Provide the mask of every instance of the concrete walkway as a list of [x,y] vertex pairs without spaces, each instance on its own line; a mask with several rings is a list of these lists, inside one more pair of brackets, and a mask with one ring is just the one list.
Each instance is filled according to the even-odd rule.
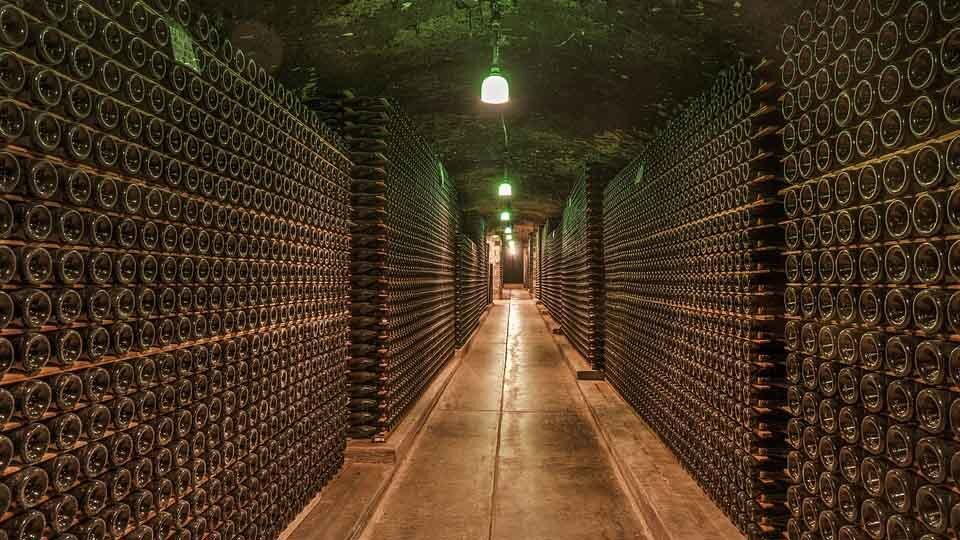
[[362,535],[363,540],[501,540],[651,539],[615,472],[609,454],[573,376],[527,291],[513,290],[513,300],[493,306],[467,354],[437,404]]

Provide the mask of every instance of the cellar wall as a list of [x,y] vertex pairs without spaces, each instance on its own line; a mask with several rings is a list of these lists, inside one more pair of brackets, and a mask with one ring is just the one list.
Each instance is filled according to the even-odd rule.
[[[661,436],[709,496],[748,537],[829,538],[954,538],[960,517],[957,372],[960,303],[954,259],[960,260],[957,182],[960,165],[960,12],[952,2],[821,1],[783,30],[778,78],[766,61],[742,62],[723,72],[712,89],[687,103],[637,158],[606,187],[603,205],[603,255],[606,291],[605,321],[605,376]],[[572,295],[569,200],[558,232],[547,223],[538,228],[540,279],[533,291],[566,330],[574,313],[560,298]],[[580,197],[581,186],[575,184],[570,198]]]
[[0,522],[10,538],[274,538],[341,467],[346,439],[346,363],[349,333],[350,165],[343,142],[241,50],[232,46],[187,2],[42,2],[0,3],[0,192],[0,470]]
[[779,340],[782,318],[781,205],[777,195],[779,171],[776,98],[764,76],[766,67],[742,62],[724,71],[708,91],[690,100],[679,116],[671,120],[643,154],[606,186],[604,205],[604,263],[606,274],[606,376],[673,450],[704,490],[743,532],[771,538],[784,528],[779,501],[785,488],[785,427],[782,346]]
[[561,221],[562,251],[560,270],[562,277],[562,291],[560,300],[563,305],[564,318],[562,324],[564,333],[579,352],[597,369],[603,369],[603,306],[602,209],[603,188],[606,179],[600,171],[589,168],[574,186],[567,199]]
[[527,287],[534,298],[539,298],[540,280],[540,242],[539,231],[536,227],[528,237],[527,248],[528,283]]
[[469,221],[465,221],[458,232],[457,254],[456,307],[456,343],[458,348],[464,346],[478,326],[481,316],[489,303],[488,297],[489,267],[483,226],[475,226]]
[[488,263],[490,270],[490,302],[503,298],[503,266],[502,262],[504,247],[501,237],[496,235],[487,235],[486,241],[488,252]]
[[562,298],[563,292],[562,255],[562,231],[559,227],[559,221],[545,223],[541,229],[542,239],[542,258],[541,262],[542,274],[540,299],[555,320],[562,325],[564,318],[564,308]]
[[590,172],[574,185],[559,224],[544,223],[538,230],[540,282],[534,292],[575,347],[598,368],[672,449],[706,492],[742,531],[758,537],[777,537],[785,527],[787,424],[783,327],[783,252],[779,130],[783,123],[778,108],[778,94],[769,79],[770,65],[743,61],[723,72],[710,90],[688,102],[681,113],[664,127],[643,154],[606,184],[601,172]]
[[[0,1],[0,464],[0,529],[17,539],[274,538],[342,467],[347,438],[385,441],[459,346],[467,345],[488,305],[503,294],[502,239],[465,215],[454,182],[430,145],[393,101],[344,93],[311,101],[309,110],[184,0],[60,2]],[[955,0],[817,0],[782,32],[778,70],[767,60],[741,60],[721,72],[707,91],[688,100],[616,175],[590,168],[573,184],[560,217],[536,227],[521,252],[524,281],[576,348],[660,436],[713,502],[750,538],[955,540],[960,522],[960,209],[960,8]]]
[[[479,307],[468,301],[457,303],[458,248],[466,237],[458,238],[461,217],[455,185],[438,158],[404,113],[386,98],[358,97],[345,92],[334,99],[314,104],[329,124],[336,126],[346,139],[354,163],[352,191],[353,210],[351,284],[350,437],[383,440],[394,429],[437,372],[452,355],[457,343],[457,306],[462,307],[463,330],[475,325]],[[468,272],[476,272],[480,253],[471,256],[467,246],[461,292],[473,295],[477,276],[468,277]]]
[[787,288],[785,292],[787,409],[792,416],[786,432],[792,449],[786,462],[792,485],[786,498],[791,515],[787,533],[796,538],[808,531],[859,533],[870,538],[941,538],[960,527],[958,434],[960,430],[959,370],[960,295],[955,290],[960,249],[957,239],[960,166],[960,8],[956,2],[900,2],[850,3],[842,9],[820,3],[786,28],[781,38],[784,129],[783,177],[791,184],[784,194]]

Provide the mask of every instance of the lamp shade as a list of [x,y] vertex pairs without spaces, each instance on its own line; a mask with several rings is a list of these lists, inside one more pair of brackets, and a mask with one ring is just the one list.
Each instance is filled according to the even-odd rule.
[[505,222],[509,222],[511,219],[511,215],[509,211],[505,210],[500,213],[500,221]]
[[512,188],[511,184],[507,182],[504,182],[499,185],[498,192],[499,197],[512,197]]
[[504,233],[507,234],[512,234],[512,228],[511,226],[507,226],[506,228],[505,226]]
[[498,68],[492,68],[490,74],[483,80],[481,91],[481,101],[488,104],[503,104],[509,102],[509,86],[507,80],[499,72]]

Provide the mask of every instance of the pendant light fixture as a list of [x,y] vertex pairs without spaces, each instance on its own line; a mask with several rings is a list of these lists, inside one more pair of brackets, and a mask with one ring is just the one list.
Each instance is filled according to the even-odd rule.
[[500,105],[509,102],[509,85],[507,79],[501,75],[499,67],[493,66],[490,70],[490,74],[483,80],[481,91],[481,101],[488,104]]
[[509,102],[509,84],[507,80],[501,73],[500,66],[499,49],[502,39],[499,17],[499,11],[495,11],[494,15],[495,17],[492,23],[494,34],[493,56],[490,70],[488,75],[483,81],[481,88],[481,101],[488,104],[499,105]]

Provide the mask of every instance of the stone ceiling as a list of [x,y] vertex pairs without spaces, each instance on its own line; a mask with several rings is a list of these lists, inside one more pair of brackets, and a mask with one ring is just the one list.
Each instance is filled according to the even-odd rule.
[[794,21],[805,0],[502,0],[504,44],[501,49],[502,65],[511,85],[511,103],[499,109],[479,103],[479,86],[491,63],[490,0],[237,0],[194,0],[194,5],[210,13],[230,38],[292,88],[311,93],[352,89],[358,94],[393,97],[413,118],[441,156],[463,196],[465,211],[492,217],[499,208],[495,189],[506,168],[514,186],[514,221],[538,222],[559,213],[565,195],[588,159],[616,168],[628,162],[684,99],[702,90],[723,66],[739,56],[775,58],[779,32],[786,21]]

